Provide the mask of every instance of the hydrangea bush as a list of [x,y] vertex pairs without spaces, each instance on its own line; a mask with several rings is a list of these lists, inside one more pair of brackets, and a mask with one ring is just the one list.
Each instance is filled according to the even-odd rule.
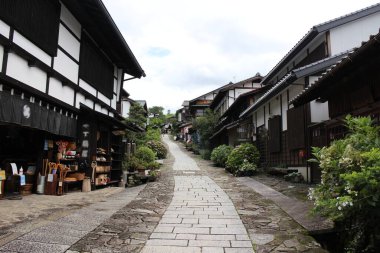
[[228,157],[226,164],[226,169],[235,175],[240,176],[247,175],[251,175],[256,170],[260,155],[256,147],[252,144],[248,143],[244,143],[234,148]]
[[333,141],[329,147],[317,148],[313,148],[314,162],[318,162],[322,172],[321,184],[309,192],[310,199],[314,200],[314,212],[330,217],[336,224],[341,240],[341,244],[346,252],[374,252],[380,249],[380,146],[380,142],[379,127],[373,125],[372,120],[368,117],[355,117],[347,116],[346,123],[349,133],[344,139]]
[[153,140],[154,141],[148,141],[146,144],[146,146],[153,150],[157,155],[157,158],[160,159],[165,159],[167,155],[167,149],[163,143],[162,142]]

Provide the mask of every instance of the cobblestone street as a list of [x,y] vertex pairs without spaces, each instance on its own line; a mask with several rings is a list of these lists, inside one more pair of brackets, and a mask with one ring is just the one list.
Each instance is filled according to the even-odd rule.
[[[0,247],[0,252],[117,252],[168,253],[202,253],[213,252],[217,253],[274,252],[325,252],[313,238],[307,235],[306,231],[275,204],[257,193],[223,170],[212,166],[210,162],[203,160],[185,151],[183,147],[170,140],[168,136],[163,137],[171,153],[161,169],[161,177],[156,181],[143,186],[125,189],[101,202],[95,203],[37,227],[30,228],[27,232],[16,234]],[[18,227],[23,228],[21,223]]]

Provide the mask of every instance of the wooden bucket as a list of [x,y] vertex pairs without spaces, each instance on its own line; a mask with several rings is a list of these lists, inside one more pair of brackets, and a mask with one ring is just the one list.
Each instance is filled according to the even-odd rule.
[[51,182],[46,181],[45,188],[45,195],[56,195],[57,193],[58,180],[58,176],[57,174],[53,174],[53,181]]
[[91,190],[91,182],[90,178],[84,178],[82,184],[82,192],[90,192]]

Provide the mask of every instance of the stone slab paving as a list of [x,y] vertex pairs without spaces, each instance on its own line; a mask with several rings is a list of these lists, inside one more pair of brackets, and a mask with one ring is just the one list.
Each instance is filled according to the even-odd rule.
[[[64,252],[69,249],[71,245],[75,243],[106,220],[118,210],[136,198],[139,192],[144,189],[145,185],[132,188],[130,188],[112,196],[112,197],[97,203],[92,204],[57,220],[50,221],[42,226],[27,233],[15,239],[0,247],[0,252],[23,252],[27,253],[31,252],[52,253]],[[17,228],[20,230],[23,228]]]
[[310,233],[319,233],[323,231],[331,231],[334,226],[332,220],[325,219],[319,216],[311,216],[309,213],[311,206],[307,203],[291,198],[277,191],[266,185],[259,182],[252,178],[246,177],[244,178],[238,178],[238,180],[258,193],[274,202],[303,227]]
[[175,143],[171,141],[170,140],[168,136],[169,135],[164,135],[163,140],[166,144],[168,146],[169,150],[173,155],[175,160],[173,167],[173,170],[184,171],[195,171],[200,170],[194,159],[190,158],[187,154],[181,151],[179,146]]
[[220,252],[254,252],[246,230],[233,204],[226,193],[212,180],[206,176],[198,176],[187,175],[183,176],[175,176],[175,181],[174,196],[169,206],[141,252],[143,253],[168,252],[195,252],[204,253],[211,252],[215,253]]

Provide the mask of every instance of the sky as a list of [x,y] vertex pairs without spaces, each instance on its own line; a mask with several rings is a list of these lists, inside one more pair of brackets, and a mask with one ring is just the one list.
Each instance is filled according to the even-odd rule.
[[190,1],[174,0],[102,0],[138,61],[146,73],[146,77],[125,82],[124,87],[130,94],[131,98],[137,100],[146,100],[148,107],[161,106],[173,113],[181,107],[183,101],[193,99],[230,82],[237,82],[251,77],[258,73],[265,76],[282,58],[313,26],[374,4],[379,2],[372,0],[316,0],[312,1],[298,0],[278,1],[270,0],[261,1],[249,0],[194,0]]

